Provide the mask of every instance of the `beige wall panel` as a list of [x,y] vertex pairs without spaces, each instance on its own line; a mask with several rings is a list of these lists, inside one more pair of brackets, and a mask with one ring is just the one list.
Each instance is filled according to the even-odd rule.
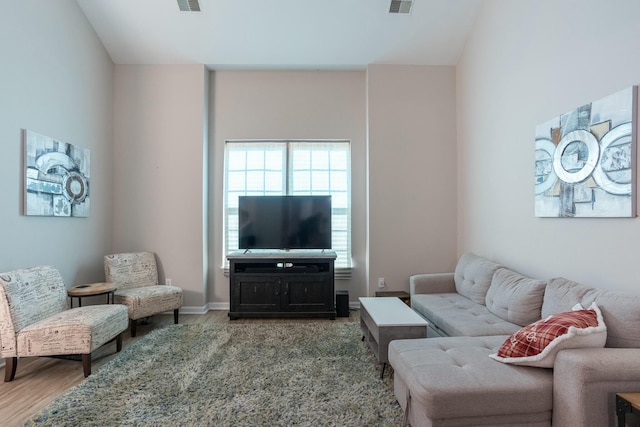
[[371,65],[368,69],[368,169],[369,214],[368,235],[370,276],[368,280],[370,296],[378,289],[378,278],[384,277],[388,290],[409,290],[409,276],[418,273],[449,271],[455,265],[456,243],[456,179],[455,68],[449,67]]
[[640,2],[620,0],[605,2],[530,0],[515,2],[507,0],[490,0],[484,2],[462,59],[458,66],[458,172],[459,186],[458,221],[459,237],[458,252],[470,250],[539,279],[562,276],[596,287],[640,293],[637,270],[640,235],[640,220],[636,218],[600,219],[536,218],[534,214],[534,126],[561,114],[640,82],[640,58],[636,53],[640,30],[637,20],[640,10]]

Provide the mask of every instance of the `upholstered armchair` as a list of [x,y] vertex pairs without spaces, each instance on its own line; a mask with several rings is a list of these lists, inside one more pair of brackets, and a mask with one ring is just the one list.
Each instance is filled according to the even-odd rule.
[[91,374],[91,353],[102,345],[115,339],[118,353],[122,347],[122,334],[128,327],[127,308],[121,305],[95,305],[68,309],[67,291],[59,271],[49,265],[0,273],[0,354],[5,360],[5,383],[15,379],[18,357],[41,356],[81,355],[85,378]]
[[183,303],[183,297],[181,288],[168,285],[160,285],[158,281],[158,273],[155,254],[151,252],[134,252],[108,255],[104,257],[104,265],[106,281],[114,284],[118,288],[114,295],[115,303],[127,305],[131,329],[131,336],[135,338],[137,326],[137,320],[149,317],[155,314],[173,310],[174,314],[174,322],[178,324],[179,310]]

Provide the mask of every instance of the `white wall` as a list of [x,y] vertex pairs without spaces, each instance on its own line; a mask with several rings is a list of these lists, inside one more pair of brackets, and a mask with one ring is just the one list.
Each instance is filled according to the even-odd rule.
[[210,242],[208,300],[215,307],[222,307],[229,302],[229,281],[222,271],[223,260],[222,243],[223,238],[222,221],[224,154],[225,139],[351,139],[352,173],[352,217],[354,269],[351,280],[336,280],[335,288],[348,290],[351,301],[364,294],[365,278],[365,134],[366,130],[365,109],[366,94],[365,73],[361,71],[324,72],[320,71],[216,71],[211,73],[210,87],[212,100],[210,112],[210,202],[209,206]]
[[[451,269],[459,253],[470,249],[539,279],[561,275],[590,285],[639,293],[635,265],[640,234],[640,219],[536,219],[533,212],[533,139],[535,124],[640,81],[640,57],[635,55],[640,29],[636,22],[640,7],[636,0],[585,3],[580,0],[485,0],[454,80],[452,68],[373,65],[366,72],[208,71],[202,66],[117,66],[116,78],[111,60],[74,1],[5,2],[0,18],[0,135],[4,162],[0,172],[0,230],[5,243],[0,250],[0,271],[42,264],[57,265],[68,285],[103,279],[102,257],[105,253],[133,250],[155,250],[159,255],[164,275],[186,289],[185,305],[196,309],[208,303],[228,303],[228,279],[221,273],[221,195],[224,139],[232,138],[350,138],[353,143],[354,246],[355,264],[353,280],[335,287],[350,289],[351,300],[375,291],[377,277],[386,277],[390,290],[406,289],[409,274]],[[87,219],[28,217],[22,215],[23,174],[21,129],[29,129],[91,150],[91,215]],[[212,168],[209,182],[205,182],[207,162]],[[211,156],[203,144],[209,136]],[[206,111],[210,95],[212,112]],[[371,215],[367,229],[366,208]]]
[[640,3],[635,0],[596,1],[568,0],[485,0],[458,69],[458,129],[460,137],[458,151],[459,198],[458,252],[471,250],[538,278],[562,276],[597,287],[640,293],[640,275],[637,270],[640,236],[640,219],[585,219],[535,218],[534,213],[533,181],[534,161],[534,130],[536,125],[591,101],[599,99],[626,87],[640,83],[640,57],[638,53]]
[[452,271],[456,260],[456,108],[455,69],[450,67],[384,65],[370,65],[367,72],[368,138],[368,171],[369,215],[368,236],[369,258],[369,295],[373,295],[378,288],[377,279],[384,276],[388,290],[409,290],[409,275],[419,273]]
[[203,311],[206,301],[205,277],[206,267],[206,229],[204,213],[206,194],[205,140],[207,135],[208,73],[203,65],[159,65],[149,66],[115,65],[114,159],[113,171],[114,193],[114,211],[113,252],[152,251],[158,255],[161,282],[168,278],[184,292],[184,311]]
[[[60,270],[67,286],[104,280],[103,255],[111,249],[111,235],[113,228],[111,203],[112,197],[112,151],[113,63],[75,1],[60,0],[56,1],[4,1],[0,15],[0,144],[2,148],[2,166],[0,170],[0,233],[3,243],[0,247],[0,271],[46,264],[55,266]],[[90,216],[86,218],[23,217],[23,150],[21,129],[27,129],[90,150],[91,160],[90,176],[91,200]]]

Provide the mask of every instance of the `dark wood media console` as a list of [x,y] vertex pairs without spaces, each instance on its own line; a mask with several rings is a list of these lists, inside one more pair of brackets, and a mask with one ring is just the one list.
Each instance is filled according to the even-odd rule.
[[230,310],[228,315],[231,320],[243,317],[321,317],[336,319],[334,281],[334,262],[337,255],[332,251],[261,251],[253,253],[236,252],[229,255]]

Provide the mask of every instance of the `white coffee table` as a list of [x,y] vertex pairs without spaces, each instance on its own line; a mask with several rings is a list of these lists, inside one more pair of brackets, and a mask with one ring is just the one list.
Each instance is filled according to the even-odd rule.
[[426,338],[428,322],[419,315],[397,297],[360,297],[360,322],[363,334],[363,340],[366,340],[379,362],[383,364],[380,377],[383,378],[388,358],[388,345],[393,340],[399,339]]

